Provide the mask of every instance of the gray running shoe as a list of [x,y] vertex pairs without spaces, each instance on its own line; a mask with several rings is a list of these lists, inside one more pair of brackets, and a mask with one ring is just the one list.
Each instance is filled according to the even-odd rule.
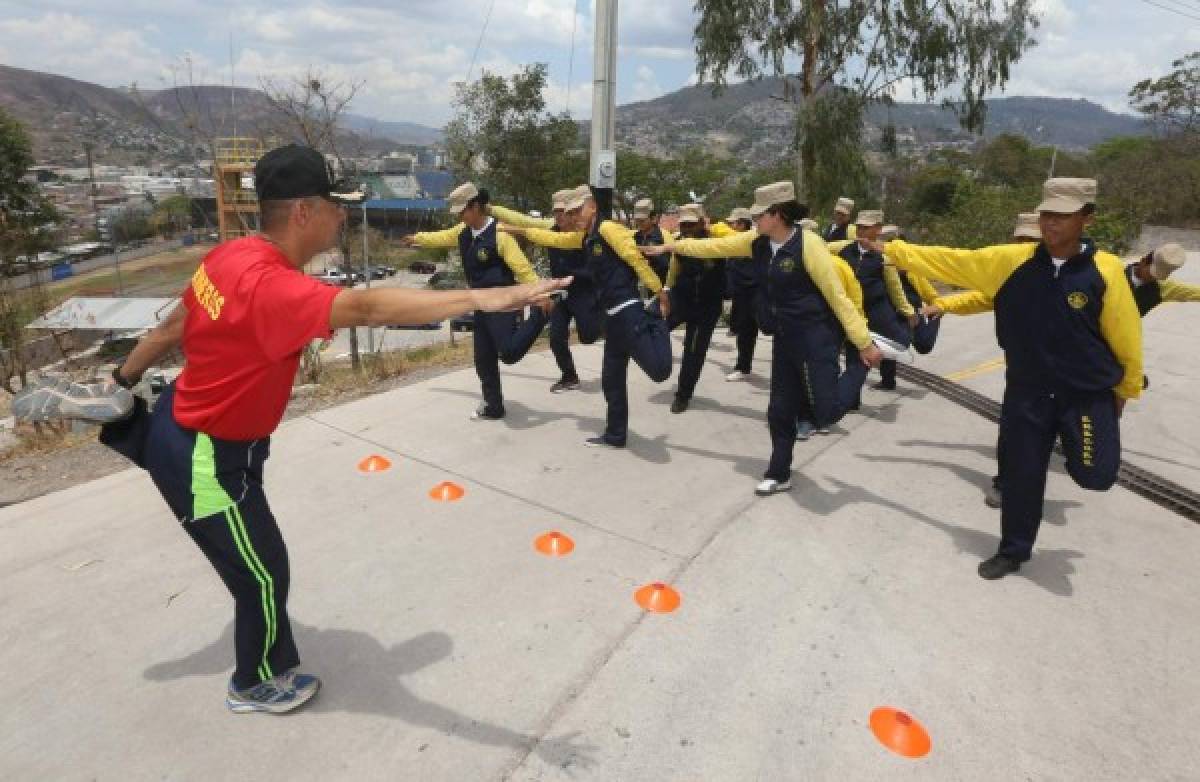
[[231,680],[227,692],[226,705],[233,713],[252,713],[256,712],[277,714],[289,712],[299,707],[315,696],[320,687],[320,680],[315,676],[297,673],[294,669],[245,690],[236,689]]
[[104,424],[122,420],[130,415],[134,406],[134,396],[129,390],[115,386],[76,383],[67,378],[49,378],[35,382],[14,396],[10,406],[15,419],[32,422],[45,422],[57,419],[72,419]]

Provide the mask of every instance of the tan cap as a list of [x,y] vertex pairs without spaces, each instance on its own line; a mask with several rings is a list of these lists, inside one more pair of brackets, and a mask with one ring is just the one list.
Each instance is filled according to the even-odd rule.
[[1151,272],[1155,279],[1161,281],[1166,279],[1186,263],[1186,252],[1182,246],[1173,243],[1163,245],[1156,249],[1152,255]]
[[580,186],[571,192],[564,205],[564,211],[573,211],[582,207],[587,201],[593,197],[590,186],[585,184]]
[[729,215],[726,219],[727,222],[732,223],[740,221],[752,221],[753,218],[749,209],[741,207],[737,207],[732,209]]
[[574,191],[571,189],[563,189],[555,192],[552,196],[552,210],[565,210],[565,205],[570,198]]
[[472,183],[468,182],[461,185],[454,189],[449,195],[447,199],[447,207],[450,212],[457,215],[462,213],[467,206],[468,202],[479,195],[479,189]]
[[884,219],[884,214],[882,210],[863,210],[859,212],[855,222],[859,226],[869,227],[883,225]]
[[900,231],[899,227],[895,225],[884,225],[881,231],[880,238],[884,240],[890,240],[898,238]]
[[773,206],[795,200],[795,189],[792,181],[781,181],[755,189],[755,201],[750,210],[752,217],[757,217]]
[[810,218],[802,219],[799,224],[802,229],[812,232],[817,232],[819,229],[819,225],[816,220]]
[[702,207],[694,203],[689,203],[680,207],[679,214],[679,223],[696,223],[703,222],[704,218]]
[[1038,213],[1073,214],[1079,212],[1087,205],[1096,203],[1098,186],[1096,180],[1076,178],[1056,178],[1045,181],[1043,189],[1043,201],[1037,208]]
[[634,219],[648,219],[654,212],[655,206],[653,201],[648,198],[644,198],[637,201],[634,206],[633,211],[633,215]]
[[1036,213],[1022,213],[1018,215],[1016,224],[1013,235],[1013,239],[1025,239],[1042,240],[1039,222],[1039,215]]
[[843,197],[838,199],[835,208],[835,213],[842,213],[848,215],[852,214],[855,208],[855,202],[851,199]]

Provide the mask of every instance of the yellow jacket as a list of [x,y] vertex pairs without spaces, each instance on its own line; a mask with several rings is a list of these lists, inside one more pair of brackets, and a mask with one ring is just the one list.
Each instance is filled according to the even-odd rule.
[[846,260],[837,255],[832,255],[837,272],[847,295],[854,304],[859,313],[865,318],[865,306],[862,288],[853,269]]
[[992,311],[995,303],[988,297],[979,291],[966,291],[937,298],[933,304],[941,309],[944,313],[962,316],[974,315]]
[[[517,281],[523,284],[534,283],[538,281],[537,275],[527,258],[513,237],[507,233],[497,232],[497,249],[502,259],[512,272]],[[471,230],[465,224],[459,223],[453,227],[442,231],[416,233],[412,238],[416,245],[425,248],[457,249],[459,245],[459,238],[464,230]]]
[[1192,284],[1177,282],[1168,279],[1158,282],[1163,302],[1200,302],[1200,286]]
[[536,218],[521,212],[501,206],[492,204],[489,208],[489,214],[499,222],[518,227],[524,228],[553,229],[556,221],[552,218]]
[[[803,240],[803,261],[805,269],[841,324],[850,342],[861,350],[869,346],[871,342],[866,320],[846,291],[834,260],[822,239],[810,232],[801,232]],[[681,239],[674,242],[674,251],[683,255],[698,258],[726,258],[737,261],[742,261],[752,258],[753,243],[760,236],[754,231],[735,233],[724,238],[696,239]]]
[[[907,298],[899,275],[896,269],[889,265],[885,264],[883,270],[883,277],[889,300],[898,313],[907,318],[915,315],[915,310]],[[826,243],[830,253],[839,257],[842,250],[857,240],[853,238],[849,240],[842,240]]]
[[[661,290],[662,284],[638,248],[633,238],[633,231],[619,223],[612,221],[605,221],[600,226],[598,232],[614,253],[633,269],[642,283],[651,293],[656,294]],[[528,241],[544,247],[566,250],[575,250],[582,249],[585,236],[585,232],[557,232],[543,229],[531,228],[525,230],[525,236]]]
[[[912,245],[900,239],[886,244],[886,256],[899,268],[979,293],[991,300],[1017,270],[1034,257],[1039,246],[1026,244],[1000,245],[974,250]],[[1106,252],[1095,252],[1095,264],[1105,284],[1105,291],[1099,318],[1101,336],[1124,371],[1123,378],[1113,390],[1124,399],[1134,399],[1141,395],[1143,381],[1141,321],[1131,289],[1125,278],[1124,264],[1118,257]]]
[[934,286],[924,277],[917,274],[910,273],[907,275],[910,283],[924,304],[934,304],[941,296]]

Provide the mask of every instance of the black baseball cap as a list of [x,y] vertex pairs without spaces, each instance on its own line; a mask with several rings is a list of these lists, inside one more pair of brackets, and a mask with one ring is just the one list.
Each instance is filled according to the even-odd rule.
[[255,165],[255,189],[259,201],[282,200],[318,196],[344,204],[359,203],[365,198],[365,193],[352,187],[346,180],[336,180],[325,156],[315,149],[305,146],[292,144],[269,150]]

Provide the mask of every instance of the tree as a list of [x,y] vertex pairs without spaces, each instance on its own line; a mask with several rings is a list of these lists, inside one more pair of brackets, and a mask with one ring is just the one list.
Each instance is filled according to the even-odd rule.
[[29,368],[25,354],[27,322],[45,307],[46,297],[37,272],[33,271],[33,284],[22,291],[15,290],[12,279],[15,274],[34,267],[25,263],[18,268],[18,258],[30,259],[53,245],[52,227],[58,218],[53,206],[25,176],[34,162],[31,140],[23,125],[0,109],[0,387],[15,394],[17,381],[24,386]]
[[[1031,0],[794,0],[695,0],[699,18],[694,31],[698,77],[719,89],[732,74],[748,80],[769,73],[787,79],[789,93],[797,95],[802,119],[805,105],[832,87],[841,87],[858,100],[860,111],[873,102],[885,100],[904,82],[929,101],[950,88],[959,91],[958,100],[943,102],[956,109],[963,127],[977,132],[985,123],[987,94],[1008,82],[1010,68],[1034,42],[1031,34],[1039,22]],[[798,193],[811,196],[810,181],[828,139],[806,132],[801,121]],[[799,58],[799,73],[789,78],[784,68],[795,58]]]
[[555,190],[577,185],[586,179],[586,151],[581,148],[577,124],[565,115],[551,115],[546,110],[544,92],[547,82],[547,66],[542,63],[528,65],[508,79],[485,70],[476,82],[457,84],[454,102],[457,111],[445,131],[450,168],[458,179],[472,181],[490,191],[495,197],[523,210],[548,206],[549,196]]
[[333,80],[319,70],[310,68],[304,75],[282,80],[264,78],[260,80],[260,86],[265,96],[273,118],[265,129],[269,135],[277,136],[288,141],[306,145],[334,158],[344,170],[342,151],[338,143],[342,140],[339,132],[341,118],[365,82],[344,82]]
[[1200,133],[1200,50],[1172,63],[1173,71],[1164,77],[1140,81],[1132,88],[1129,94],[1131,105],[1158,126],[1165,135],[1188,135]]
[[710,215],[714,215],[714,198],[720,195],[723,189],[735,181],[735,172],[740,163],[730,159],[718,157],[697,146],[686,150],[676,159],[656,158],[628,150],[619,150],[617,168],[621,183],[615,196],[615,206],[627,214],[631,213],[636,200],[651,198],[660,212],[671,205],[677,206],[693,201],[692,193],[705,204]]

